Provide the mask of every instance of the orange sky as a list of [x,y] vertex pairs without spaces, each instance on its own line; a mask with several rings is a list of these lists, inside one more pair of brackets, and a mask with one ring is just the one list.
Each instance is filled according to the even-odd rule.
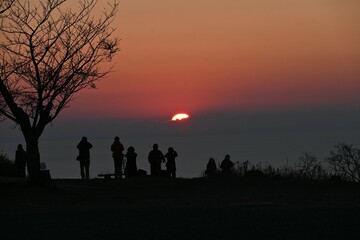
[[121,0],[119,13],[116,20],[117,35],[121,40],[121,51],[114,59],[116,71],[100,82],[97,90],[82,91],[63,115],[77,114],[84,116],[129,117],[158,117],[169,116],[178,111],[194,114],[224,109],[236,111],[256,111],[278,109],[343,106],[360,106],[360,1],[354,0],[171,0]]

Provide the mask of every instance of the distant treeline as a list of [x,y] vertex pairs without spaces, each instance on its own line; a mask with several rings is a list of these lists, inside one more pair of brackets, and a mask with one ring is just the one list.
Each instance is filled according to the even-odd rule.
[[[262,162],[254,164],[249,161],[235,162],[234,165],[232,175],[242,177],[261,176],[275,178],[286,178],[310,180],[334,180],[341,181],[360,182],[360,150],[346,143],[340,143],[334,146],[334,150],[331,150],[329,155],[330,156],[321,161],[313,154],[305,151],[300,155],[296,163],[292,167],[288,163],[278,168],[274,168],[271,164]],[[220,163],[215,176],[221,176],[223,175],[220,169]],[[205,170],[201,175],[206,176]]]

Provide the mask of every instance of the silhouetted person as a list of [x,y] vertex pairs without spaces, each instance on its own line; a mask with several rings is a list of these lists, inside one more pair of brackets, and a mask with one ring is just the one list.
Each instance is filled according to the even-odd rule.
[[22,144],[19,144],[15,154],[15,168],[17,176],[17,177],[24,178],[26,177],[26,171],[25,171],[27,160],[26,153],[24,149],[23,148]]
[[208,162],[206,167],[205,174],[210,177],[216,175],[217,173],[217,166],[214,158],[210,158]]
[[92,148],[92,144],[91,144],[88,142],[86,137],[82,137],[82,139],[77,146],[77,147],[79,150],[78,160],[80,161],[80,168],[81,178],[84,179],[89,179],[89,175],[90,159],[90,149]]
[[135,151],[134,147],[130,146],[127,151],[126,155],[124,156],[127,158],[125,170],[125,176],[128,177],[132,177],[137,175],[137,166],[136,162],[137,154]]
[[161,174],[161,163],[165,161],[165,159],[163,153],[158,149],[158,145],[156,144],[153,145],[153,150],[149,153],[148,158],[149,164],[150,162],[151,171],[151,175],[154,176],[160,176]]
[[179,156],[178,155],[176,151],[171,147],[169,147],[168,151],[165,155],[166,160],[167,158],[166,166],[167,174],[171,177],[177,178],[176,177],[176,167],[175,158]]
[[221,163],[220,168],[222,169],[222,173],[225,175],[231,175],[233,172],[234,163],[230,160],[230,155],[226,155],[224,160]]
[[114,140],[114,141],[111,146],[112,155],[114,160],[114,165],[115,169],[114,174],[115,174],[115,178],[122,178],[122,168],[124,159],[123,152],[124,148],[121,142],[120,141],[119,137],[115,137]]

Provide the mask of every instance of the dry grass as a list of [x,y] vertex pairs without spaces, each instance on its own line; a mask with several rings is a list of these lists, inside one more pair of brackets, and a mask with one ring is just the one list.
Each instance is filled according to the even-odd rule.
[[25,182],[0,182],[0,202],[1,224],[0,239],[204,239],[355,239],[359,236],[360,188],[358,184],[326,182],[314,182],[275,180],[263,178],[170,179],[145,177],[119,181],[111,180],[92,180],[85,182],[78,180],[54,180],[52,184],[40,186],[32,186]]

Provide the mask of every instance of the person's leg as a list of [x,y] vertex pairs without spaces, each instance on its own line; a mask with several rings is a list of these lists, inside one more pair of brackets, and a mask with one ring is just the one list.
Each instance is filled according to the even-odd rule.
[[156,168],[155,173],[155,175],[158,176],[162,175],[161,174],[161,164],[156,164],[155,170]]
[[114,174],[116,179],[118,177],[118,173],[117,170],[118,172],[117,166],[117,162],[115,158],[114,159]]
[[154,164],[151,164],[150,167],[150,174],[152,177],[155,173]]
[[119,159],[114,159],[114,170],[115,168],[114,172],[115,178],[117,178],[121,177],[120,172],[119,166],[120,164],[118,160]]
[[21,177],[21,171],[20,167],[17,166],[16,169],[16,175],[17,177]]
[[90,161],[88,160],[85,165],[86,178],[88,181],[89,177],[89,173]]
[[123,161],[124,160],[120,159],[118,168],[120,168],[118,170],[119,178],[122,179],[123,169],[122,170]]
[[84,161],[80,161],[80,169],[81,179],[85,179],[85,172],[84,171],[85,165]]
[[26,171],[25,166],[24,166],[21,171],[21,176],[22,178],[26,178]]

